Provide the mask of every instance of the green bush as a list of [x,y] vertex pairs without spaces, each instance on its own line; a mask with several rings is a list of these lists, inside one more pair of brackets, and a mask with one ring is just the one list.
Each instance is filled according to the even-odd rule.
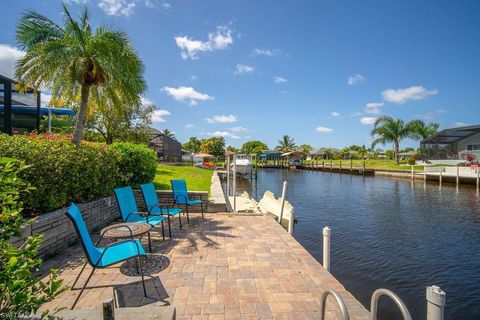
[[416,159],[415,157],[411,157],[407,159],[407,164],[410,165],[415,165],[416,163]]
[[[43,304],[55,298],[66,289],[62,280],[57,280],[56,270],[52,270],[47,281],[41,281],[32,274],[38,270],[42,263],[41,259],[36,258],[38,248],[41,243],[41,235],[28,236],[20,247],[16,247],[10,242],[11,238],[20,236],[22,227],[26,223],[21,214],[22,208],[21,195],[33,191],[30,187],[18,177],[28,168],[22,163],[12,159],[0,158],[0,205],[1,209],[0,216],[0,319],[16,319],[36,313]],[[48,310],[42,313],[41,318],[48,318]]]
[[156,173],[157,163],[157,155],[155,151],[143,145],[128,143],[116,143],[112,145],[113,150],[117,151],[121,155],[121,159],[119,165],[123,178],[123,180],[119,183],[125,185],[129,184],[135,186],[142,183],[153,181]]
[[38,136],[34,135],[28,136],[18,135],[14,136],[0,135],[0,155],[22,160],[29,166],[21,174],[21,178],[36,189],[24,197],[25,212],[29,214],[43,213],[66,206],[71,202],[84,202],[110,195],[115,187],[152,181],[155,175],[156,159],[146,161],[151,158],[152,152],[155,158],[155,153],[145,146],[122,144],[114,147],[90,142],[83,142],[78,149],[69,140],[62,136],[49,134]]

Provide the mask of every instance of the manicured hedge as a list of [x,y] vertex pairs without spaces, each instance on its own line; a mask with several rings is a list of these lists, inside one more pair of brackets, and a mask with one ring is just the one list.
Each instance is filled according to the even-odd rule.
[[75,147],[68,138],[58,135],[19,135],[11,136],[0,134],[0,156],[9,157],[23,160],[29,167],[21,173],[21,178],[35,188],[32,192],[23,199],[26,214],[36,214],[48,212],[65,206],[72,202],[85,202],[112,194],[112,189],[119,186],[128,185],[133,185],[154,180],[156,166],[156,153],[145,146],[123,143],[107,146],[97,143],[83,142],[79,148]]

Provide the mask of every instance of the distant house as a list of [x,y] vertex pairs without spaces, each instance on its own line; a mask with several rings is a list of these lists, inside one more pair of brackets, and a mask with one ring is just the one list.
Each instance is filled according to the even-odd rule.
[[264,161],[269,160],[277,159],[280,158],[281,154],[281,152],[277,150],[263,150],[262,152],[258,154],[259,159]]
[[480,125],[474,125],[470,126],[467,126],[445,129],[421,141],[421,147],[423,148],[423,152],[425,156],[432,160],[449,160],[462,159],[466,153],[474,155],[478,161],[480,158]]
[[341,153],[341,150],[334,148],[320,148],[310,152],[310,157],[313,158],[318,157],[324,159],[330,159],[332,155]]
[[151,129],[149,146],[157,152],[158,158],[160,161],[167,162],[174,162],[181,161],[182,157],[182,145],[176,140],[167,136],[160,131],[153,128]]

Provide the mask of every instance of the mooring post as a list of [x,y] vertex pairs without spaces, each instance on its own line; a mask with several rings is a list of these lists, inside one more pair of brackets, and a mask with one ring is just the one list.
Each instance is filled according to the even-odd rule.
[[340,167],[340,174],[342,171],[342,163],[341,159],[339,163]]
[[325,162],[326,161],[322,160],[322,171],[325,171]]
[[480,167],[479,165],[476,169],[477,173],[476,182],[477,192],[479,191],[480,185]]
[[323,266],[329,273],[330,269],[330,244],[331,230],[328,226],[323,228]]
[[350,171],[354,170],[353,169],[353,166],[352,159],[350,159]]
[[226,189],[227,197],[230,196],[230,157],[228,154],[227,159],[227,180]]
[[440,166],[439,179],[439,183],[442,184],[442,176],[443,166]]
[[414,180],[414,167],[412,164],[411,169],[411,179]]
[[427,312],[427,320],[444,320],[444,309],[446,301],[446,295],[444,291],[442,291],[440,287],[433,285],[426,288]]
[[365,159],[363,162],[363,170],[362,174],[365,175]]
[[428,180],[427,179],[426,166],[424,166],[424,181]]
[[333,169],[333,162],[331,158],[330,160],[330,171],[334,170]]
[[293,235],[293,232],[295,220],[295,212],[293,207],[290,213],[290,218],[288,224],[288,231],[290,235]]
[[457,163],[456,172],[456,184],[458,187],[459,183],[459,166]]
[[233,155],[233,210],[235,214],[236,212],[236,176],[236,155]]
[[287,188],[288,184],[287,181],[284,181],[283,184],[281,200],[281,206],[280,210],[278,223],[279,221],[280,225],[283,217],[283,215],[284,207],[286,195]]

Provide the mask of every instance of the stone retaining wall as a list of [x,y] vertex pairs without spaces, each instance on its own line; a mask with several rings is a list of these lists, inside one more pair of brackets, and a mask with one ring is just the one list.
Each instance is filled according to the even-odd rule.
[[[22,232],[22,236],[13,240],[13,245],[20,246],[23,242],[25,237],[34,234],[43,234],[43,242],[38,251],[38,256],[43,259],[50,257],[67,248],[78,241],[78,237],[72,224],[65,214],[68,208],[62,208],[36,217],[33,223],[26,226]],[[88,229],[90,233],[97,231],[115,221],[121,219],[115,197],[111,196],[83,204],[78,204]],[[208,192],[191,192],[190,196],[196,199],[202,199],[206,205],[204,205],[205,212],[216,208],[208,206]],[[161,203],[173,204],[173,196],[171,191],[157,191]],[[141,211],[144,202],[140,192],[136,189],[135,194],[138,206]],[[194,206],[190,208],[190,212],[200,212],[200,206]]]

